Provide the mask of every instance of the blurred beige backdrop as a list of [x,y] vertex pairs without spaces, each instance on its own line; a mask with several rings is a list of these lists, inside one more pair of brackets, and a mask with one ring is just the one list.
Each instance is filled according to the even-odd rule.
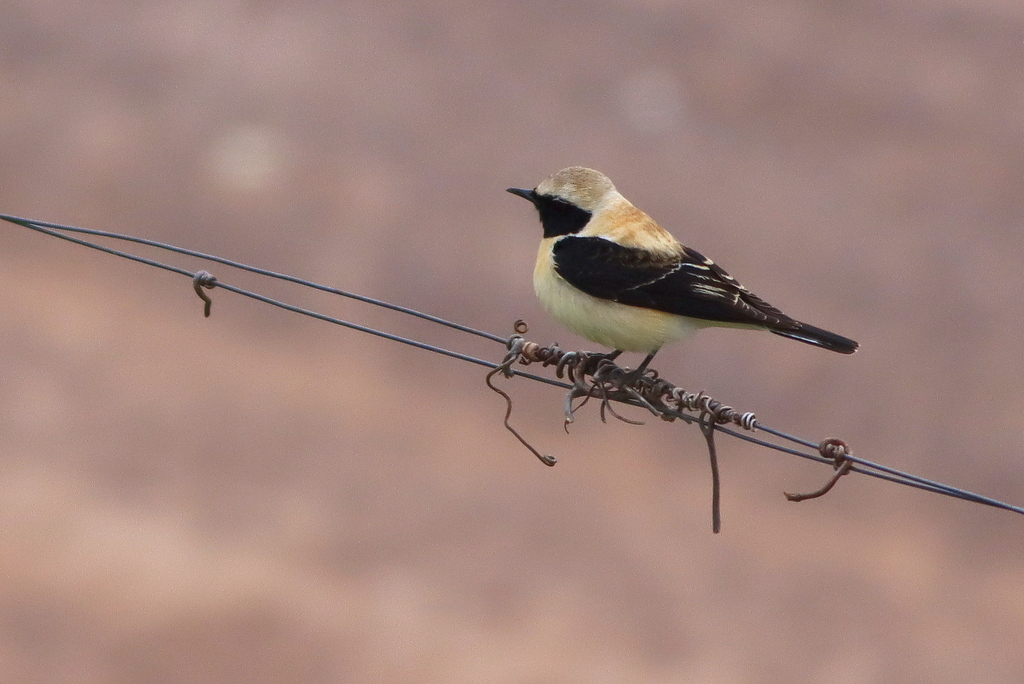
[[[845,437],[859,455],[1013,502],[1024,503],[1024,3],[1001,0],[527,2],[251,2],[212,0],[70,2],[7,0],[0,7],[0,212],[124,232],[200,249],[408,305],[506,335],[522,316],[536,341],[582,346],[540,312],[529,280],[540,230],[533,211],[503,188],[532,185],[570,163],[597,167],[681,239],[717,260],[757,293],[794,315],[861,341],[861,352],[846,358],[765,334],[713,330],[658,357],[661,373],[807,438]],[[560,464],[545,469],[502,428],[503,401],[485,388],[481,369],[272,309],[217,289],[208,321],[187,280],[4,225],[0,238],[0,674],[2,682],[735,683],[1024,682],[1024,517],[851,476],[823,500],[790,505],[781,492],[816,488],[829,469],[723,439],[724,534],[710,534],[710,481],[701,435],[685,425],[600,423],[589,406],[568,436],[561,429],[562,392],[519,380],[505,383],[516,399],[515,425]],[[180,259],[175,262],[321,311],[499,360],[503,349],[376,309]]]

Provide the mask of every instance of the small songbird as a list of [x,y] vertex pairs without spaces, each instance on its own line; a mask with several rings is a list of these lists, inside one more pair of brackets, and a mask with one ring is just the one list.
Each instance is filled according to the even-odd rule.
[[534,272],[534,288],[544,308],[567,328],[596,343],[616,350],[607,356],[614,359],[623,351],[648,353],[638,370],[641,374],[656,352],[667,342],[685,339],[701,328],[717,326],[768,330],[774,333],[840,353],[851,354],[857,350],[858,342],[791,318],[744,288],[719,265],[678,241],[660,225],[620,194],[604,173],[578,166],[561,170],[532,189],[508,188],[509,192],[529,200],[536,208],[544,231]]

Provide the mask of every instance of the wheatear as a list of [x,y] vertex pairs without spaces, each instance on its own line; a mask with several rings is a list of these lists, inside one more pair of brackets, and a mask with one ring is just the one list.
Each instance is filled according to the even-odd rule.
[[545,309],[566,327],[589,340],[616,350],[608,356],[613,359],[624,350],[649,354],[638,370],[642,373],[656,352],[667,342],[683,340],[702,328],[714,326],[761,329],[840,353],[851,354],[857,350],[858,342],[791,318],[744,288],[719,265],[678,241],[650,217],[623,197],[603,173],[584,167],[569,167],[554,174],[531,190],[510,187],[507,191],[531,201],[538,211],[544,232],[534,272],[534,288]]

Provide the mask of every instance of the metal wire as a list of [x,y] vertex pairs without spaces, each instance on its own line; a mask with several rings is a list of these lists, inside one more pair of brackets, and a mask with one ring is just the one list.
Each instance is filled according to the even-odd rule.
[[[260,275],[282,280],[325,292],[342,296],[373,305],[413,316],[497,342],[504,343],[506,338],[402,306],[317,283],[297,277],[251,266],[225,258],[156,241],[123,234],[46,222],[0,214],[0,219],[32,229],[48,228],[136,243],[221,264]],[[133,260],[148,263],[140,258]],[[168,268],[180,273],[185,271]],[[127,258],[132,258],[120,253]]]
[[[196,288],[220,288],[288,311],[492,369],[502,368],[504,372],[571,391],[578,390],[578,383],[569,383],[512,368],[510,364],[497,363],[380,330],[283,302],[224,282],[203,271],[195,272],[65,234],[69,232],[136,243],[175,253],[190,256],[345,297],[413,316],[510,346],[512,339],[483,331],[409,308],[312,282],[304,279],[251,266],[225,258],[134,236],[58,224],[0,214],[0,219],[38,232],[112,255],[189,277],[196,283]],[[752,413],[741,414],[703,396],[703,416],[711,403],[711,411],[723,411],[741,430],[718,423],[713,427],[717,431],[772,450],[833,466],[835,461],[819,453],[819,444],[768,426],[755,420]],[[850,471],[902,485],[1013,512],[1024,515],[1024,508],[1000,501],[848,454],[843,457],[851,462]],[[699,416],[659,405],[658,410],[664,415],[691,423],[700,423]],[[651,409],[650,404],[643,397],[613,396],[610,400]],[[779,440],[803,447],[810,452],[751,435],[754,428]],[[558,364],[559,375],[565,366],[562,356],[576,352],[565,352],[556,360],[539,360],[545,365]],[[703,393],[687,393],[691,401],[685,408],[693,408],[695,397],[699,404]],[[533,344],[534,349],[552,349]]]
[[[393,334],[279,301],[216,279],[216,287],[290,311],[443,355],[491,368],[497,367],[496,363]],[[197,274],[191,271],[78,238],[63,234],[54,228],[59,224],[48,224],[0,215],[0,219],[22,226],[41,233],[109,254],[182,275],[195,279]],[[200,258],[208,258],[200,253],[155,242],[138,239],[129,240]],[[558,387],[569,388],[566,383],[514,369],[514,374]],[[427,314],[415,312],[417,316],[469,332],[480,332],[467,327],[445,321]],[[338,294],[344,293],[287,275],[285,279],[317,289]],[[117,239],[114,234],[75,228],[74,232],[103,235]],[[413,310],[389,304],[386,308],[413,314]],[[235,265],[235,263],[219,257],[208,257],[213,261]],[[240,269],[258,273],[262,270],[238,264]],[[486,332],[487,337],[505,343],[506,339]],[[376,305],[377,300],[355,296],[362,301]]]

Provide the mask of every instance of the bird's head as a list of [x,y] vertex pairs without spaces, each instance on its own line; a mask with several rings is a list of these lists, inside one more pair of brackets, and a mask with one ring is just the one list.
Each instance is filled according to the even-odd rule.
[[533,190],[509,188],[509,192],[531,201],[539,211],[545,238],[579,233],[597,210],[613,196],[618,194],[609,178],[596,170],[579,166],[564,168],[543,181]]

